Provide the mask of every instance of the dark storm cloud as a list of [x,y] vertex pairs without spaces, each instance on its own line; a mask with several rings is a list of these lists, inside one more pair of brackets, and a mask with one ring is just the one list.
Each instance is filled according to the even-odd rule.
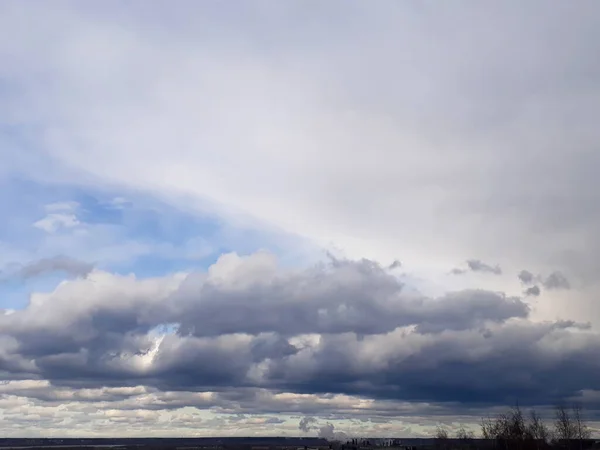
[[149,386],[159,391],[217,391],[223,401],[250,401],[257,387],[280,392],[319,393],[343,393],[387,399],[433,402],[442,401],[498,404],[515,394],[524,402],[544,402],[575,394],[580,389],[600,389],[595,373],[600,368],[592,357],[600,348],[598,336],[572,322],[537,324],[528,321],[529,308],[521,299],[483,290],[464,290],[433,299],[404,293],[403,285],[384,268],[370,261],[337,260],[302,271],[281,270],[268,255],[258,254],[242,259],[227,254],[206,273],[191,274],[183,281],[172,278],[140,280],[95,272],[90,278],[66,282],[47,298],[34,301],[27,309],[0,317],[0,333],[5,344],[0,351],[0,369],[11,376],[50,380],[55,386],[81,388]]
[[[599,389],[600,383],[593,375],[600,366],[594,355],[600,348],[600,341],[597,335],[586,335],[584,343],[575,344],[581,339],[567,330],[572,324],[564,323],[534,325],[529,322],[518,325],[504,326],[486,336],[475,331],[449,332],[430,341],[415,351],[405,355],[400,351],[388,360],[385,368],[358,364],[356,354],[362,345],[352,336],[328,337],[321,345],[319,354],[314,357],[318,362],[316,368],[305,373],[295,371],[292,364],[282,361],[278,371],[274,371],[286,384],[304,392],[329,392],[333,390],[379,398],[392,398],[413,401],[456,402],[485,406],[512,403],[517,399],[524,404],[550,404],[574,395],[581,389]],[[577,346],[575,350],[561,352],[559,358],[554,352],[554,339]],[[416,333],[408,336],[406,344],[419,342],[422,336]]]

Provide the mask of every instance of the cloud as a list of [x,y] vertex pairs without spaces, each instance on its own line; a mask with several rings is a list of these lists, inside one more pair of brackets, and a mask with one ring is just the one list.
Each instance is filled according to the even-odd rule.
[[335,432],[335,427],[332,423],[328,422],[321,426],[318,431],[318,437],[320,437],[329,440],[345,441],[349,436],[344,432]]
[[79,208],[80,204],[74,201],[65,201],[63,202],[56,202],[45,205],[45,211],[52,213],[73,213]]
[[392,270],[397,269],[402,267],[402,263],[398,260],[395,260],[390,264],[389,269]]
[[[92,227],[76,204],[49,205],[22,224],[2,223],[11,260],[26,261],[63,254],[135,276],[93,271],[86,279],[69,280],[47,294],[33,293],[28,308],[0,316],[0,374],[13,380],[50,380],[54,388],[94,396],[88,389],[149,389],[96,415],[78,402],[66,406],[87,433],[113,433],[116,428],[140,434],[143,422],[157,426],[150,432],[165,432],[165,422],[185,427],[198,421],[189,411],[117,410],[134,404],[184,405],[189,402],[234,412],[326,407],[328,413],[352,416],[371,408],[383,416],[404,402],[421,404],[419,412],[459,403],[464,410],[498,406],[517,397],[525,404],[551,405],[556,399],[596,393],[598,334],[573,323],[543,321],[562,314],[600,324],[597,275],[600,265],[597,153],[599,89],[598,3],[546,3],[535,1],[435,7],[383,1],[376,8],[357,1],[328,2],[315,10],[292,4],[251,5],[237,15],[224,5],[209,7],[187,1],[178,8],[141,4],[70,4],[63,7],[5,2],[0,5],[0,59],[0,77],[7,88],[0,93],[0,180],[18,177],[48,185],[123,189],[110,197],[156,196],[196,218],[215,213],[225,223],[285,232],[324,247],[339,247],[349,259],[306,270],[284,268],[264,253],[247,258],[227,255],[207,271],[167,275],[202,259],[204,246],[195,241],[189,259],[175,266],[150,256],[181,254],[190,237],[166,246],[156,242],[135,219],[126,224],[135,237],[105,223]],[[488,289],[464,288],[470,277],[456,277],[439,287],[448,266],[476,254],[484,261],[499,261],[507,274],[528,266],[547,276],[514,286],[499,276],[480,280]],[[57,411],[17,396],[0,399],[17,431],[68,423],[70,432],[81,432]],[[401,251],[408,272],[415,268],[441,294],[421,295],[372,261],[390,261]],[[543,313],[512,294],[536,286],[551,290],[571,288],[569,297],[557,295]],[[241,427],[230,417],[202,417],[202,426],[233,432]],[[500,274],[500,267],[470,259],[466,267],[453,270]],[[26,242],[17,252],[8,245],[26,229],[44,242]],[[221,247],[247,253],[246,235]],[[5,191],[2,206],[26,207]],[[131,219],[130,210],[117,201],[110,209]],[[164,221],[149,228],[169,228],[173,214],[162,214]],[[144,269],[131,262],[150,257]]]
[[[252,6],[242,20],[223,7],[210,8],[189,4],[167,15],[162,7],[119,6],[110,3],[94,9],[76,4],[57,10],[44,5],[3,6],[1,57],[15,62],[2,69],[2,76],[14,89],[3,100],[3,118],[20,118],[35,157],[11,156],[10,162],[31,177],[107,185],[113,183],[175,199],[185,191],[189,211],[212,198],[212,208],[246,213],[263,222],[326,243],[332,240],[356,257],[368,256],[387,261],[401,247],[406,259],[421,264],[436,258],[462,258],[474,250],[519,264],[553,264],[560,260],[585,277],[596,273],[600,243],[595,234],[599,224],[592,197],[597,181],[590,168],[596,166],[598,156],[592,151],[599,138],[595,118],[597,84],[593,77],[597,49],[596,4],[556,6],[540,17],[538,1],[524,10],[519,2],[505,2],[468,9],[464,6],[437,10],[385,3],[376,8],[346,2],[331,4],[309,20],[294,6]],[[431,47],[430,29],[445,30],[442,44]],[[218,158],[191,149],[213,147],[218,142]],[[387,56],[392,53],[409,55],[410,62]],[[158,31],[162,22],[170,22],[167,36]],[[124,22],[108,21],[119,10]],[[508,39],[499,39],[508,27],[513,31]],[[35,82],[29,75],[36,72],[43,83]],[[517,76],[508,68],[523,67]],[[171,145],[175,135],[183,145]],[[537,163],[536,173],[526,170]],[[313,31],[306,41],[307,26]]]
[[72,258],[64,256],[57,256],[52,258],[45,258],[35,261],[33,261],[21,267],[16,274],[19,278],[27,279],[54,272],[63,272],[70,275],[78,277],[86,277],[93,269],[95,265]]
[[529,296],[534,296],[536,297],[540,295],[541,293],[540,287],[536,285],[528,287],[525,291],[524,294],[524,295]]
[[317,420],[313,417],[303,417],[300,421],[298,426],[299,430],[300,430],[306,433],[310,432],[315,426],[316,422],[317,424]]
[[[302,270],[281,268],[270,254],[259,253],[243,258],[231,254],[225,255],[207,271],[144,280],[95,271],[86,278],[64,282],[53,293],[33,295],[28,308],[0,318],[3,341],[0,366],[9,379],[46,379],[54,386],[74,389],[129,388],[142,385],[157,391],[212,391],[252,403],[258,389],[307,395],[332,393],[391,401],[424,402],[460,402],[465,405],[501,405],[517,394],[523,404],[549,404],[585,389],[600,389],[595,374],[598,368],[592,355],[600,351],[600,336],[572,322],[535,323],[528,319],[529,308],[521,300],[482,290],[458,291],[436,299],[403,294],[402,285],[382,267],[370,261],[339,260]],[[577,377],[566,376],[571,365],[579,367]],[[527,381],[518,374],[528,374]]]
[[527,270],[523,270],[519,273],[518,277],[524,285],[530,285],[539,281],[543,286],[543,287],[549,290],[555,290],[562,289],[567,290],[571,289],[571,284],[565,275],[559,271],[554,271],[547,276],[543,276],[542,274],[536,275]]
[[450,272],[451,274],[456,275],[461,275],[467,273],[467,271],[486,273],[497,275],[501,275],[502,271],[499,265],[492,266],[481,261],[476,259],[470,259],[466,261],[467,269],[454,268]]
[[33,226],[42,230],[48,233],[54,233],[63,228],[73,228],[81,224],[77,217],[73,214],[51,213],[45,217],[35,222]]
[[531,272],[526,270],[522,270],[518,275],[519,280],[523,283],[523,284],[528,285],[534,282],[536,278]]
[[545,277],[542,275],[534,275],[531,271],[523,270],[517,275],[523,285],[530,285],[525,291],[525,295],[539,296],[541,292],[540,286],[533,284],[539,282],[546,290],[567,290],[571,289],[571,285],[569,281],[563,273],[559,271],[555,271]]
[[468,266],[471,271],[478,272],[491,273],[497,275],[502,275],[502,270],[498,265],[492,266],[481,261],[476,259],[472,259],[467,261]]
[[545,288],[551,290],[563,289],[566,290],[570,289],[571,287],[569,280],[559,271],[555,271],[545,278],[546,279],[542,282]]
[[329,440],[333,440],[344,441],[348,439],[348,434],[344,432],[335,431],[335,425],[330,422],[323,423],[319,423],[319,420],[314,417],[306,416],[301,419],[298,426],[298,429],[305,433],[309,433],[313,431],[316,431],[317,436]]

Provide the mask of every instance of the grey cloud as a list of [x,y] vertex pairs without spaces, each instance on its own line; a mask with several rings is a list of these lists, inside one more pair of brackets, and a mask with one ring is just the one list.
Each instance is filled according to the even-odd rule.
[[540,287],[536,285],[534,286],[529,287],[524,291],[524,295],[529,296],[539,296],[541,293]]
[[467,271],[464,269],[457,268],[453,268],[452,270],[451,268],[450,274],[455,275],[461,275],[466,273]]
[[72,276],[81,277],[86,277],[94,268],[94,264],[89,263],[65,256],[58,256],[51,258],[45,258],[30,262],[20,267],[14,275],[20,278],[27,279],[32,278],[50,273],[58,272],[62,272]]
[[497,265],[493,266],[485,263],[479,260],[472,259],[467,261],[467,264],[470,270],[476,272],[489,273],[497,275],[503,274],[501,268]]
[[298,426],[299,430],[300,430],[306,433],[310,432],[315,426],[316,422],[317,424],[317,420],[313,417],[303,417],[300,421]]
[[332,423],[328,422],[324,424],[320,424],[318,420],[314,417],[304,417],[300,420],[298,428],[303,432],[308,433],[312,431],[316,431],[318,437],[331,440],[334,439],[339,440],[343,440],[347,439],[348,435],[343,432],[335,432],[335,427]]
[[450,274],[455,275],[461,275],[467,273],[468,271],[475,272],[488,273],[496,275],[502,275],[502,270],[499,265],[492,266],[492,265],[485,263],[480,260],[476,259],[470,259],[466,261],[467,269],[453,268],[450,272]]
[[[146,298],[146,293],[156,282],[149,281],[131,285],[127,280],[112,277],[108,280],[79,280],[58,288],[52,302],[36,305],[8,316],[0,316],[0,326],[11,336],[18,340],[21,354],[42,359],[37,364],[41,367],[54,367],[67,362],[55,358],[67,358],[66,353],[83,368],[96,363],[87,361],[92,355],[147,352],[152,341],[143,334],[165,323],[175,323],[179,335],[211,338],[226,334],[243,333],[258,336],[257,341],[247,348],[249,355],[286,356],[297,351],[283,339],[272,334],[288,337],[303,334],[318,333],[333,334],[350,332],[367,335],[390,332],[399,327],[415,325],[422,331],[435,332],[443,330],[476,328],[489,321],[499,323],[512,318],[527,317],[530,308],[519,299],[481,290],[469,290],[451,293],[441,298],[416,297],[403,292],[403,284],[372,261],[337,261],[302,271],[287,272],[279,269],[262,253],[243,259],[228,254],[211,269],[212,277],[202,273],[191,274],[168,291],[161,287],[155,297]],[[88,291],[87,282],[115,283],[113,298],[106,298],[95,288],[93,297]],[[219,270],[227,270],[230,264],[237,264],[238,275],[223,274],[228,279],[218,276]],[[77,309],[72,307],[72,299],[75,294],[80,298]],[[67,325],[69,333],[60,333]],[[196,345],[191,340],[184,345]],[[136,288],[128,293],[127,287]],[[172,341],[165,340],[163,346]]]
[[[243,258],[226,255],[206,273],[195,273],[183,281],[168,277],[154,280],[138,280],[95,272],[89,278],[64,282],[47,302],[36,303],[7,317],[0,317],[0,332],[6,344],[0,354],[0,369],[12,377],[46,379],[57,387],[87,389],[145,386],[155,391],[218,391],[220,398],[187,400],[202,405],[217,404],[234,411],[234,404],[264,402],[257,388],[273,392],[334,393],[372,397],[383,401],[462,402],[466,405],[501,404],[517,393],[524,403],[551,402],[584,389],[600,389],[594,356],[600,349],[600,337],[590,329],[570,321],[540,324],[527,320],[529,309],[521,299],[483,290],[459,291],[434,299],[403,294],[402,285],[384,269],[370,261],[338,260],[306,270],[283,270],[265,254]],[[185,397],[157,404],[158,408],[173,407],[186,401]],[[156,330],[166,323],[180,323],[183,329],[164,325],[160,340]],[[575,365],[579,368],[576,375],[567,368]]]
[[[439,313],[421,316],[418,321],[417,330],[424,333],[431,332],[441,332],[445,330],[452,330],[473,329],[487,321],[502,322],[511,318],[526,318],[529,313],[529,307],[518,297],[507,297],[501,293],[479,290],[465,290],[446,294],[430,306],[440,307]],[[429,306],[424,303],[424,307]]]
[[[500,294],[474,290],[454,293],[439,299],[419,298],[403,293],[403,284],[372,261],[336,261],[327,266],[285,276],[265,275],[270,281],[268,285],[253,284],[241,294],[237,291],[225,290],[205,280],[202,276],[191,276],[182,286],[177,295],[180,300],[179,307],[184,310],[177,319],[181,324],[181,332],[202,336],[214,334],[241,332],[247,333],[276,332],[283,334],[356,332],[364,335],[391,331],[400,326],[443,323],[452,327],[473,327],[486,320],[503,321],[513,317],[525,317],[528,313],[528,307],[518,299],[506,298]],[[223,305],[229,305],[230,309],[225,310]],[[461,308],[464,313],[456,313]]]
[[567,290],[571,288],[570,282],[565,276],[565,275],[558,271],[555,271],[545,278],[542,283],[545,288],[549,290],[555,290],[562,289]]
[[518,275],[519,280],[524,284],[528,285],[529,284],[533,283],[535,280],[535,276],[530,271],[526,270],[522,270]]
[[402,263],[398,260],[395,260],[390,264],[389,269],[392,270],[397,269],[402,267]]
[[327,423],[319,427],[318,432],[318,437],[330,440],[334,440],[343,441],[347,439],[348,437],[347,433],[338,431],[335,431],[335,427],[332,423],[328,422]]
[[269,419],[268,417],[265,421],[266,424],[280,424],[285,423],[285,420],[278,418],[274,417],[270,417]]
[[[524,404],[552,404],[560,399],[576,394],[584,385],[589,389],[597,389],[598,383],[592,374],[598,369],[598,361],[591,356],[600,348],[600,340],[595,333],[588,335],[588,344],[576,351],[564,351],[558,359],[553,356],[556,347],[552,342],[555,338],[574,343],[579,338],[566,332],[573,324],[563,323],[537,325],[525,323],[519,325],[503,326],[486,338],[472,331],[449,332],[422,346],[418,351],[402,356],[402,351],[388,361],[386,368],[360,366],[354,362],[361,345],[353,336],[327,338],[320,349],[318,369],[304,373],[292,372],[294,365],[283,361],[278,375],[288,377],[288,382],[299,389],[307,385],[312,392],[328,392],[343,385],[344,392],[381,398],[395,398],[413,401],[459,402],[483,406],[506,404],[517,398]],[[421,338],[417,333],[408,337],[406,342],[418,342]],[[568,367],[578,367],[577,373],[573,373]],[[494,382],[491,375],[501,373]],[[305,384],[310,378],[311,384]]]
[[531,285],[537,282],[541,283],[543,287],[549,290],[555,290],[562,289],[567,290],[571,288],[571,284],[565,275],[559,271],[554,271],[547,276],[539,275],[535,275],[531,272],[523,269],[517,276],[524,285]]

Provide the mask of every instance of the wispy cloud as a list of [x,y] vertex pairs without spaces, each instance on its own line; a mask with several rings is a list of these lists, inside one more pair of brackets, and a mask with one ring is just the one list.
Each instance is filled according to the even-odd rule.
[[33,226],[42,230],[48,233],[54,233],[62,229],[67,228],[72,228],[80,225],[80,222],[74,214],[68,214],[52,213],[39,220],[34,223]]
[[492,265],[485,263],[480,260],[476,259],[470,259],[466,261],[466,268],[454,268],[449,272],[454,275],[460,275],[464,274],[468,272],[474,272],[487,273],[497,275],[502,275],[502,270],[499,265]]
[[26,279],[31,278],[49,273],[58,272],[63,272],[69,275],[80,277],[86,277],[93,269],[95,265],[72,258],[64,256],[57,256],[50,258],[45,258],[35,261],[30,262],[24,265],[17,271],[16,276]]

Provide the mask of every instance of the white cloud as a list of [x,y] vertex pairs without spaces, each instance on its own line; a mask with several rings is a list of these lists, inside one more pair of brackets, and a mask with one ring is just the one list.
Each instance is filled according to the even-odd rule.
[[33,226],[42,230],[48,233],[54,233],[64,228],[72,228],[77,227],[81,223],[78,219],[76,215],[72,214],[52,213],[45,217],[35,222]]
[[72,201],[66,202],[58,202],[47,204],[45,207],[46,211],[53,213],[61,212],[62,213],[73,213],[80,207],[79,203]]

